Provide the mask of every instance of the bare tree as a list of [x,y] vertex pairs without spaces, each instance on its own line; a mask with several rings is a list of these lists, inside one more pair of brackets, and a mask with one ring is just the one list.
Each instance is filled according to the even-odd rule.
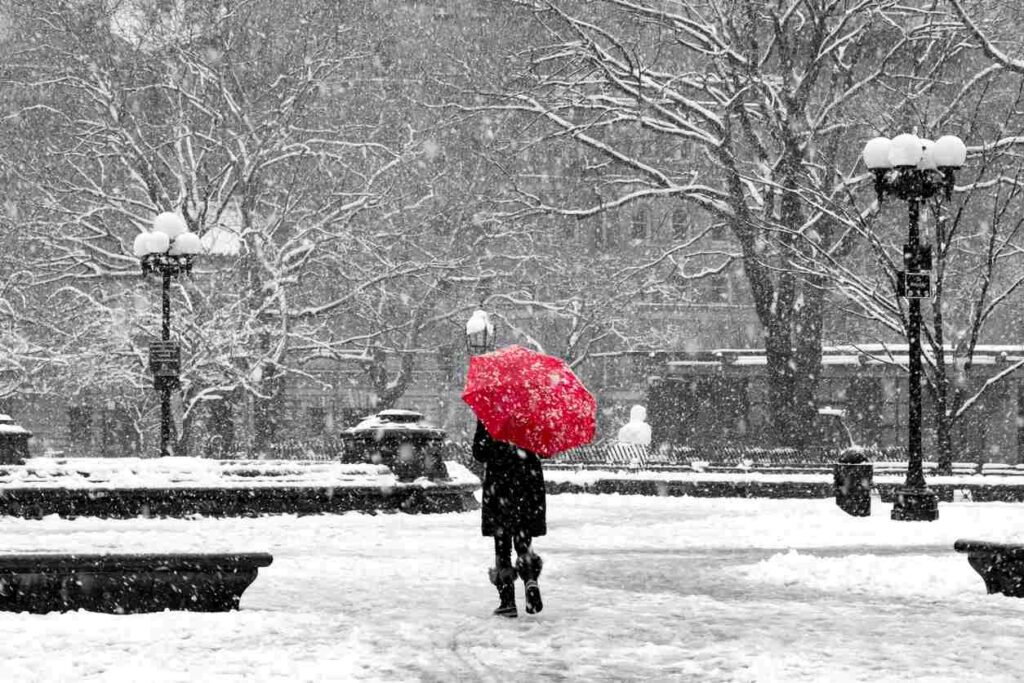
[[[1018,371],[1024,363],[1011,361],[986,371],[984,381],[976,379],[979,346],[994,341],[1013,342],[1023,279],[1020,274],[1022,250],[1020,132],[1024,124],[1019,115],[1023,83],[1012,59],[1000,52],[954,0],[953,7],[964,23],[967,35],[979,42],[970,59],[964,62],[959,80],[936,83],[929,98],[921,98],[915,105],[921,130],[957,132],[970,142],[970,155],[950,204],[936,199],[926,204],[925,224],[934,248],[933,292],[925,320],[926,378],[935,407],[934,416],[940,473],[952,473],[952,461],[966,444],[955,435],[969,431],[968,424],[983,408],[984,397],[1005,388],[1004,381]],[[897,272],[902,269],[902,232],[883,229],[876,219],[901,223],[905,218],[905,206],[896,201],[895,212],[881,211],[864,196],[858,203],[852,191],[848,206],[834,205],[828,210],[846,216],[854,251],[875,256],[869,261],[845,258],[850,252],[808,239],[809,250],[793,251],[793,263],[806,272],[813,273],[847,297],[852,306],[843,307],[849,315],[863,318],[881,339],[906,338],[909,322],[907,311],[897,293]],[[891,352],[878,357],[885,362],[896,362]]]
[[[32,163],[11,164],[17,181],[29,189],[23,213],[37,242],[33,265],[38,286],[48,288],[56,310],[78,310],[95,320],[111,320],[111,303],[139,269],[130,251],[133,238],[160,210],[180,211],[195,233],[234,242],[234,258],[219,260],[220,274],[200,274],[199,285],[175,288],[184,303],[174,323],[191,351],[182,390],[186,416],[206,396],[239,390],[255,400],[258,446],[266,445],[275,432],[284,377],[301,371],[306,355],[327,355],[382,334],[380,328],[363,329],[353,311],[374,288],[450,270],[450,261],[432,251],[411,262],[398,253],[416,239],[393,218],[422,200],[398,188],[399,171],[423,154],[419,132],[396,117],[385,117],[378,105],[387,98],[379,83],[362,77],[375,68],[372,41],[357,29],[369,21],[367,7],[341,8],[332,3],[311,3],[296,11],[253,0],[214,7],[200,2],[156,3],[142,1],[95,6],[84,15],[57,1],[8,4],[22,37],[4,75],[7,88],[46,92],[46,100],[23,106],[6,119],[9,135],[45,134]],[[144,338],[155,322],[150,314],[128,311],[132,331],[120,349],[135,359],[136,385],[142,379]],[[90,345],[106,373],[123,360]]]
[[778,440],[798,444],[811,432],[827,294],[821,277],[789,267],[790,251],[805,248],[801,235],[812,234],[821,246],[841,243],[850,219],[823,209],[821,199],[844,197],[857,154],[847,141],[900,122],[963,52],[944,15],[925,6],[878,0],[848,3],[795,0],[772,4],[751,0],[728,2],[620,0],[587,3],[558,0],[524,0],[518,4],[542,29],[528,51],[521,54],[527,68],[464,108],[484,112],[505,112],[529,123],[520,133],[536,143],[554,138],[584,147],[593,172],[590,192],[578,194],[575,202],[553,201],[550,196],[521,187],[520,197],[530,208],[584,218],[644,200],[681,202],[703,227],[722,223],[732,236],[764,334],[772,418]]

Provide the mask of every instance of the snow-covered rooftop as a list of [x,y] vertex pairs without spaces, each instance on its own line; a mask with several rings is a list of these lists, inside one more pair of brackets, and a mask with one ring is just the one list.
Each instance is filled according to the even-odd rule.
[[8,434],[31,435],[30,431],[16,424],[10,416],[5,414],[0,414],[0,434]]
[[[900,366],[904,367],[910,362],[905,346],[893,345],[886,350],[880,349],[862,352],[843,353],[839,350],[853,351],[852,347],[835,347],[824,349],[820,364],[825,368],[837,369],[846,367],[853,368],[860,366]],[[715,351],[702,353],[692,358],[684,358],[666,361],[665,365],[669,368],[689,369],[714,368],[758,368],[767,366],[767,357],[762,350],[747,350],[739,353],[732,351]],[[982,352],[979,348],[971,359],[972,365],[992,368],[1018,362],[1024,358],[1024,348],[1018,351],[1023,355],[1010,355],[1004,350],[997,351],[989,349]],[[949,350],[944,358],[948,365],[952,365],[961,360]],[[934,356],[929,349],[923,349],[923,359],[933,362]]]

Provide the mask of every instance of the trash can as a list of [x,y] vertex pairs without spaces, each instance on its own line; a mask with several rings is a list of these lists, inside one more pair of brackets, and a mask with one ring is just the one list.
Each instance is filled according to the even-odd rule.
[[834,464],[834,492],[836,505],[845,512],[853,516],[870,516],[871,492],[873,484],[873,465],[863,453],[858,450],[849,449],[843,452]]
[[24,460],[29,457],[28,442],[32,435],[28,430],[14,423],[13,419],[5,414],[0,414],[0,464],[19,465],[24,464]]
[[391,469],[399,481],[411,481],[421,477],[437,480],[448,479],[448,473],[443,459],[444,445],[447,439],[445,431],[425,423],[423,414],[416,411],[389,409],[367,417],[355,426],[345,430],[340,434],[345,444],[344,461],[383,464]]

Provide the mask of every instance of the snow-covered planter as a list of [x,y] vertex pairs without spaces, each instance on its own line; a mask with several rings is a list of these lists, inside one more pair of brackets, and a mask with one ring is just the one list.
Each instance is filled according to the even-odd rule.
[[346,445],[345,459],[350,462],[358,461],[387,465],[401,481],[412,481],[423,476],[437,480],[447,479],[448,475],[441,455],[446,441],[445,431],[426,423],[422,414],[414,411],[391,409],[369,416],[356,425],[342,432],[341,436]]

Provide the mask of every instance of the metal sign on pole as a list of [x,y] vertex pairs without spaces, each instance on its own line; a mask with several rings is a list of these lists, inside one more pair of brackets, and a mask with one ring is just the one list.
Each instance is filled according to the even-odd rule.
[[151,340],[150,347],[149,367],[154,376],[154,385],[157,390],[161,390],[165,388],[177,388],[180,384],[180,345],[177,341],[169,340]]
[[925,299],[931,297],[930,277],[930,273],[926,272],[911,272],[899,271],[897,282],[897,292],[898,296],[910,299]]

